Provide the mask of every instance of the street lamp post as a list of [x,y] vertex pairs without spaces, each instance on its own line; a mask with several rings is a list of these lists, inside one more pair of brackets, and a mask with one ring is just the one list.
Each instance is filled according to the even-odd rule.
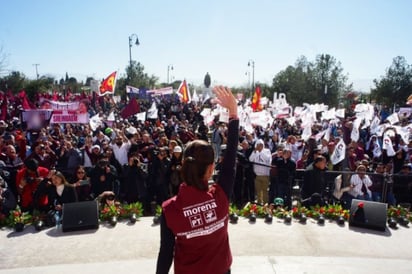
[[172,64],[169,64],[167,68],[167,83],[168,85],[170,81],[168,80],[170,79],[169,76],[170,70],[173,70],[174,68]]
[[255,61],[251,59],[248,62],[248,66],[250,67],[251,65],[252,69],[252,81],[251,92],[253,92],[254,86],[254,82],[255,66]]
[[36,79],[38,80],[39,79],[38,66],[41,64],[33,64],[34,67],[35,65],[36,75]]
[[131,49],[133,45],[133,38],[135,38],[135,42],[134,43],[137,47],[140,44],[139,41],[137,34],[133,34],[135,33],[131,34],[128,38],[129,38],[129,58],[130,70],[132,66],[132,60]]

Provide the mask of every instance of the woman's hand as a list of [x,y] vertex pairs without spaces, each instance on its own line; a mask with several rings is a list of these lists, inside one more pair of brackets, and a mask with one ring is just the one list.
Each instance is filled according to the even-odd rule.
[[221,105],[223,107],[228,109],[229,113],[229,117],[237,117],[237,103],[236,99],[229,88],[221,86],[216,86],[213,90],[217,97],[216,99],[217,103]]

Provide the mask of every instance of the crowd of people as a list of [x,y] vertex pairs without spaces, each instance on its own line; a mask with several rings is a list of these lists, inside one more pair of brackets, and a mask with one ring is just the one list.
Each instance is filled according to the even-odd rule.
[[[146,215],[153,214],[155,207],[178,193],[183,180],[181,172],[183,151],[192,140],[203,140],[211,144],[215,152],[215,176],[222,171],[221,163],[225,156],[228,133],[227,123],[219,122],[218,117],[211,124],[207,124],[201,114],[203,107],[201,102],[184,103],[174,100],[157,100],[158,118],[141,121],[132,116],[127,119],[120,118],[119,113],[125,102],[116,103],[112,100],[102,97],[100,102],[88,103],[89,117],[99,114],[103,117],[115,110],[117,120],[103,123],[94,131],[89,124],[50,124],[38,130],[28,130],[22,121],[11,116],[21,117],[16,108],[0,122],[1,213],[6,214],[19,205],[24,212],[61,210],[62,203],[91,200],[108,191],[113,192],[117,200],[128,203],[142,202]],[[240,127],[239,132],[235,179],[230,201],[240,207],[249,202],[262,204],[271,203],[276,198],[282,198],[286,206],[291,207],[293,198],[299,198],[301,202],[308,204],[338,202],[349,208],[353,198],[385,202],[391,205],[411,202],[412,174],[411,162],[412,154],[412,142],[405,143],[394,130],[391,138],[395,155],[389,156],[384,148],[381,155],[375,156],[373,142],[382,142],[382,138],[371,134],[367,128],[361,130],[360,139],[355,142],[350,139],[352,123],[350,117],[332,125],[317,122],[312,129],[313,135],[307,140],[302,139],[302,127],[290,124],[282,117],[265,127],[255,125],[251,133]],[[334,166],[330,159],[340,139],[346,142],[345,159]],[[333,128],[329,140],[315,138],[316,133],[329,126]],[[140,111],[148,110],[151,103],[140,101]],[[296,185],[301,189],[297,195],[293,190]],[[336,183],[338,176],[341,181]]]

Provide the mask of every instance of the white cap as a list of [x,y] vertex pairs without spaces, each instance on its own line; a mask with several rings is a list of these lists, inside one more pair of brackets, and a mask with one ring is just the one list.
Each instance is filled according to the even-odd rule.
[[257,147],[257,145],[264,145],[264,143],[262,139],[258,139],[255,144],[255,147]]
[[135,127],[131,126],[126,129],[126,130],[128,133],[133,135],[137,133],[137,129]]
[[92,148],[92,149],[96,149],[96,148],[100,150],[100,146],[96,144],[97,145],[93,145]]
[[173,150],[173,152],[177,152],[181,153],[182,152],[182,148],[179,146],[175,146]]

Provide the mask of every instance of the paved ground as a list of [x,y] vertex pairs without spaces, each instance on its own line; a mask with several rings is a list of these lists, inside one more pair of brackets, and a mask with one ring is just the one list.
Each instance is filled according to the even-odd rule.
[[[412,273],[412,228],[400,227],[396,230],[388,229],[384,232],[351,227],[338,225],[334,222],[327,222],[321,227],[313,220],[309,219],[305,225],[294,221],[290,226],[275,218],[272,224],[265,224],[263,219],[259,219],[253,225],[241,217],[238,224],[229,224],[230,241],[234,260],[231,273],[392,273]],[[152,217],[143,217],[134,225],[122,221],[114,227],[102,224],[99,229],[65,233],[52,228],[38,232],[31,226],[19,233],[6,229],[0,231],[0,274],[23,273],[41,274],[56,273],[97,273],[101,274],[112,273],[154,273],[159,243],[159,227],[152,225]]]

